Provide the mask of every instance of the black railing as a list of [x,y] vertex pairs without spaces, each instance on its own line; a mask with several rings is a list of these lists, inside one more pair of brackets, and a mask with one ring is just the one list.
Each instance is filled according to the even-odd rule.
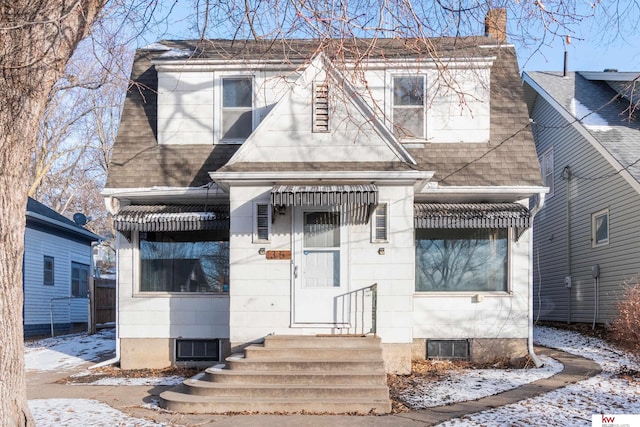
[[341,334],[376,334],[377,330],[377,282],[367,287],[359,289],[340,295],[336,297],[336,310],[343,326],[339,329]]

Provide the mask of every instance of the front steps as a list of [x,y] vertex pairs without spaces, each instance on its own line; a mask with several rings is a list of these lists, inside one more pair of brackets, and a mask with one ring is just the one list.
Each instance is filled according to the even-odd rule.
[[298,336],[273,335],[265,337],[264,344],[249,345],[243,354],[228,357],[225,364],[210,368],[173,389],[161,393],[161,405],[174,412],[197,413],[257,412],[269,413],[281,412],[382,414],[390,412],[391,406],[379,338],[371,336]]

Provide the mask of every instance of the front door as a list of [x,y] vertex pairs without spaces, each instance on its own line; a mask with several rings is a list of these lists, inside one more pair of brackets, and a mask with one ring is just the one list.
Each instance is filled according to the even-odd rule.
[[294,257],[293,276],[294,310],[293,321],[297,324],[310,324],[337,325],[341,323],[343,309],[340,296],[347,292],[345,268],[344,242],[346,235],[345,228],[342,224],[341,212],[326,209],[322,210],[318,208],[297,208],[294,217]]

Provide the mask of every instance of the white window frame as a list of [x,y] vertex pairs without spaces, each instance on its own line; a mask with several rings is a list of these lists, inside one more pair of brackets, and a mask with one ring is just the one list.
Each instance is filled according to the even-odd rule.
[[[591,217],[591,235],[592,247],[599,247],[608,245],[610,241],[610,221],[609,208],[605,208],[592,214]],[[607,224],[607,238],[597,242],[597,219],[603,216],[606,216]]]
[[[413,136],[397,137],[404,141],[424,141],[428,139],[429,126],[428,123],[427,106],[428,96],[427,77],[426,73],[416,72],[391,73],[388,80],[389,100],[388,117],[390,117],[389,123],[389,127],[392,133],[395,135],[394,124],[394,110],[396,106],[394,102],[394,96],[395,78],[421,78],[423,81],[423,96],[424,96],[422,108],[423,108],[423,131],[421,136]],[[417,106],[411,106],[415,108]]]
[[[272,217],[273,213],[271,204],[267,202],[255,202],[253,210],[253,243],[270,243],[271,239],[271,233]],[[259,230],[259,214],[258,209],[263,206],[264,206],[266,210],[267,218],[267,238],[261,238]]]
[[[251,85],[252,99],[251,104],[252,130],[247,139],[256,128],[256,87],[255,76],[251,73],[246,73],[241,73],[217,74],[215,78],[217,82],[214,93],[214,115],[215,143],[222,144],[242,144],[247,138],[224,138],[223,127],[223,114],[224,110],[232,110],[236,107],[223,108],[224,92],[224,79],[244,79],[251,80]],[[247,107],[237,108],[238,111],[245,111]]]
[[[371,227],[371,243],[385,243],[389,242],[389,221],[390,217],[389,212],[389,204],[386,202],[381,202],[376,207],[371,217],[370,223]],[[378,209],[383,208],[385,209],[385,222],[384,226],[385,238],[380,240],[377,236],[377,232],[379,227],[377,226],[378,214]]]
[[549,192],[546,197],[551,197],[554,193],[555,174],[554,165],[554,151],[553,147],[540,154],[540,166],[543,182],[545,186],[549,187]]

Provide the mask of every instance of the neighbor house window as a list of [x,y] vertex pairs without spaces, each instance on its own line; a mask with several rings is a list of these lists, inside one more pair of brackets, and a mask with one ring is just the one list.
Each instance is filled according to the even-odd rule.
[[140,260],[140,292],[208,292],[219,293],[228,292],[229,286],[229,235],[228,230],[215,231],[163,232],[140,232],[139,236]]
[[508,245],[508,229],[416,229],[416,291],[443,291],[450,292],[466,291],[470,292],[481,291],[507,291]]
[[415,138],[424,139],[426,126],[425,119],[425,108],[426,104],[425,87],[425,80],[424,76],[397,76],[393,78],[393,109],[392,114],[394,134],[399,138]]
[[48,256],[44,256],[43,269],[43,281],[44,285],[54,285],[54,257]]
[[268,242],[270,238],[271,217],[270,206],[269,204],[256,204],[254,214],[255,212],[255,218],[254,222],[255,226],[254,233],[254,242]]
[[86,297],[88,293],[89,266],[83,264],[72,262],[71,279],[71,284],[72,296],[77,297]]
[[373,215],[371,225],[372,223],[372,242],[384,242],[388,241],[388,211],[387,213],[388,205],[386,204],[379,204],[376,208]]
[[596,246],[605,245],[609,243],[609,213],[608,209],[606,209],[592,214],[592,246]]
[[552,148],[543,153],[540,160],[540,163],[543,180],[543,185],[550,188],[548,195],[549,196],[553,195],[554,189],[554,152]]
[[222,140],[244,140],[251,134],[253,125],[252,111],[253,99],[252,78],[238,77],[222,79]]

